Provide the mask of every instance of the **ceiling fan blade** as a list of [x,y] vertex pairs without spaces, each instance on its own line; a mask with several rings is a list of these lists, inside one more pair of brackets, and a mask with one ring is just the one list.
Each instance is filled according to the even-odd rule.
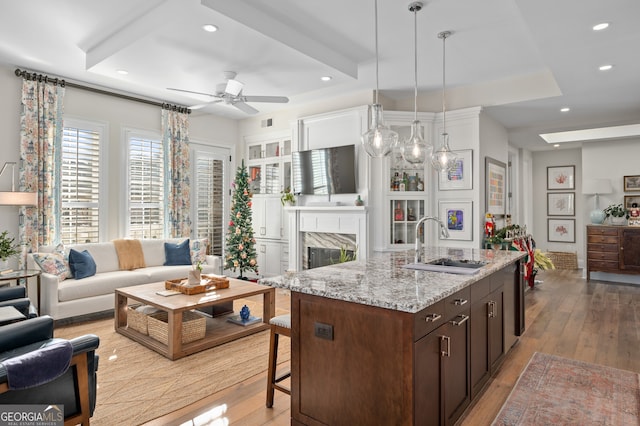
[[225,89],[225,93],[229,94],[232,96],[238,96],[241,92],[243,88],[244,84],[241,82],[233,79],[229,79],[227,82]]
[[217,97],[220,95],[207,93],[193,91],[181,89],[173,88],[167,88],[167,90],[177,91],[182,92],[195,94],[213,97]]
[[247,104],[241,101],[236,101],[238,102],[232,102],[235,107],[248,114],[255,114],[259,112],[260,111]]
[[221,102],[223,101],[221,99],[210,102],[208,102],[191,106],[190,105],[189,109],[194,110],[202,109],[203,108],[209,105],[210,105]]
[[259,102],[280,103],[286,103],[290,100],[286,97],[280,96],[242,96],[241,99],[245,102]]

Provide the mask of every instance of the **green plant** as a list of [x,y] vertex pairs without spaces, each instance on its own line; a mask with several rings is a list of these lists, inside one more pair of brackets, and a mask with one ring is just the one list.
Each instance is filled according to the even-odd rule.
[[494,235],[494,236],[486,238],[485,241],[486,243],[493,244],[500,244],[504,242],[504,238],[498,235]]
[[283,206],[288,203],[292,205],[294,205],[296,201],[294,195],[289,187],[288,186],[285,190],[281,191],[281,202]]
[[622,218],[623,217],[629,218],[629,214],[628,209],[624,208],[622,204],[614,204],[610,205],[606,208],[604,210],[606,217],[610,217],[610,216]]
[[202,272],[203,269],[202,264],[202,263],[199,259],[194,266],[194,268],[192,269]]
[[16,240],[12,237],[9,238],[8,231],[3,231],[0,235],[0,259],[5,262],[7,259],[20,253],[18,245],[14,244]]
[[349,254],[348,249],[344,246],[340,248],[340,255],[338,261],[338,263],[342,263],[351,261],[355,261],[357,256],[356,254],[356,250],[354,248],[353,253],[354,254]]

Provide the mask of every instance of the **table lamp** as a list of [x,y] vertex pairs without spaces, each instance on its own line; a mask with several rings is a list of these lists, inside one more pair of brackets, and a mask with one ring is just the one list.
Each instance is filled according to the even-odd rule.
[[605,217],[605,213],[599,207],[599,195],[612,193],[611,181],[608,179],[587,179],[583,182],[582,191],[583,194],[591,195],[595,195],[594,208],[590,213],[590,219],[593,224],[603,224]]

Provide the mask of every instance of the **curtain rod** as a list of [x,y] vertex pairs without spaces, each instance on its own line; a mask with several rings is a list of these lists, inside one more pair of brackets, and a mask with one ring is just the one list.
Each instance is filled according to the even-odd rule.
[[70,87],[110,96],[160,107],[164,109],[176,111],[189,114],[191,113],[191,109],[173,104],[160,102],[109,91],[71,82],[66,81],[60,78],[53,78],[46,75],[40,74],[33,72],[29,72],[25,70],[16,69],[14,74],[18,77],[21,77],[28,80],[50,82],[55,85],[59,84],[63,87]]

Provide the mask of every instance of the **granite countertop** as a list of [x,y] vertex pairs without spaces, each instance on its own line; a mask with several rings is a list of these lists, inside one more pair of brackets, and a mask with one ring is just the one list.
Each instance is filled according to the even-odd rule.
[[526,252],[499,250],[464,249],[440,247],[426,247],[423,256],[424,263],[444,257],[488,262],[475,275],[464,275],[407,269],[402,266],[414,262],[414,250],[395,252],[374,253],[367,261],[355,261],[296,272],[288,272],[280,276],[260,279],[260,284],[318,296],[411,313],[415,313],[487,276],[524,257]]

